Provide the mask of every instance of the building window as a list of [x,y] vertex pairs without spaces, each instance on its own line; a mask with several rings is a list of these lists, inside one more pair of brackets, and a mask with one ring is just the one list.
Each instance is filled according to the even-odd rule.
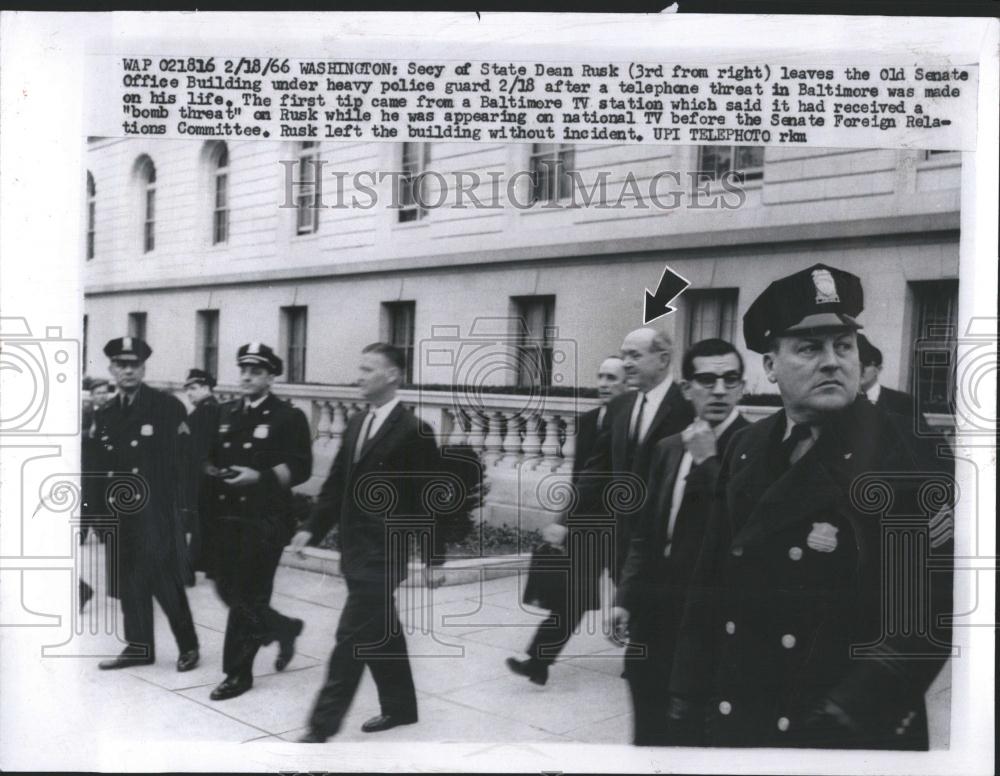
[[423,205],[427,201],[425,185],[427,180],[425,174],[430,162],[431,143],[402,143],[400,187],[400,207],[398,218],[399,223],[418,221],[427,215],[427,210]]
[[147,312],[132,312],[128,314],[128,336],[146,340],[147,326]]
[[694,343],[707,338],[719,338],[731,343],[736,343],[736,317],[738,289],[714,289],[710,290],[688,290],[683,294],[688,306],[688,320],[686,346],[690,346]]
[[764,168],[764,147],[736,145],[732,146],[702,146],[699,150],[698,172],[701,176],[710,180],[717,181],[727,172],[735,173],[737,181],[744,182],[763,179]]
[[93,259],[95,255],[95,226],[96,204],[96,185],[92,174],[88,170],[87,175],[87,222],[86,245],[86,259],[89,260]]
[[213,201],[212,236],[213,245],[227,242],[229,234],[228,174],[228,149],[226,143],[218,142],[212,156]]
[[415,302],[410,301],[383,303],[382,307],[384,324],[383,329],[386,333],[386,341],[402,350],[405,356],[405,367],[404,382],[410,385],[413,381],[414,331],[415,313]]
[[532,203],[552,201],[556,201],[572,196],[572,173],[575,162],[575,152],[572,144],[533,144],[530,160],[530,169],[532,185]]
[[555,296],[512,297],[514,309],[516,332],[516,352],[517,386],[522,387],[530,387],[534,388],[551,385],[554,329]]
[[155,211],[156,189],[156,171],[155,166],[149,157],[142,157],[139,168],[139,177],[142,187],[141,199],[143,230],[143,252],[147,253],[153,251],[155,247]]
[[937,150],[927,149],[923,151],[923,157],[924,161],[928,161],[946,155],[959,153],[957,151],[947,150]]
[[298,188],[296,196],[296,234],[301,235],[315,233],[318,229],[319,206],[321,186],[320,178],[321,172],[318,143],[311,141],[304,141],[299,144],[298,151]]
[[281,308],[281,336],[284,347],[285,359],[285,373],[287,382],[296,383],[305,382],[306,364],[307,318],[307,306],[290,306]]
[[918,406],[922,412],[951,412],[955,377],[955,365],[958,295],[958,280],[942,280],[910,283],[914,301],[914,358],[912,364],[910,381]]
[[199,310],[196,314],[196,330],[198,361],[200,368],[206,371],[214,377],[218,378],[219,320],[219,310]]

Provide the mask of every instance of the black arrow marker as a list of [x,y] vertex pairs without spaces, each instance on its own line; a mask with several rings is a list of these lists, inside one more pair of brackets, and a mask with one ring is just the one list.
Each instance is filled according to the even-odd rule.
[[674,312],[675,308],[671,307],[670,303],[690,285],[689,281],[682,277],[666,266],[662,274],[655,292],[651,293],[649,289],[645,289],[645,297],[643,323],[647,324],[661,317]]

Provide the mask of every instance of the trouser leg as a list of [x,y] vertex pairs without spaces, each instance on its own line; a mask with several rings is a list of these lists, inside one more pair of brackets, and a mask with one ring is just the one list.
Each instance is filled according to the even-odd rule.
[[128,651],[142,657],[155,657],[152,593],[147,575],[130,570],[132,573],[123,574],[120,584],[120,598],[124,624],[125,638],[129,645]]
[[367,634],[376,645],[373,650],[366,649],[365,645],[361,645],[361,654],[371,653],[366,659],[376,684],[382,713],[386,715],[397,715],[401,717],[417,717],[417,703],[415,690],[405,637],[399,618],[393,594],[388,592],[388,600],[383,603],[380,615],[368,621],[372,624]]
[[160,605],[167,617],[172,632],[180,652],[186,652],[198,648],[198,641],[189,604],[184,587],[177,575],[169,572],[162,575],[153,588],[154,593]]
[[362,603],[350,592],[338,624],[336,636],[336,643],[329,660],[326,678],[318,695],[311,714],[310,725],[313,730],[327,736],[336,733],[353,699],[364,669],[364,661],[356,655],[359,635],[364,636],[362,627],[367,614]]

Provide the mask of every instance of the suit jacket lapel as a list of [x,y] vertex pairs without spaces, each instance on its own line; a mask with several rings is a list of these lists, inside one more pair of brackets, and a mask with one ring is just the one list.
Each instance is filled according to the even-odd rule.
[[[667,450],[667,456],[665,460],[659,492],[655,515],[656,523],[656,550],[658,555],[662,555],[665,547],[668,525],[673,503],[673,495],[680,466],[685,450],[684,446],[679,437],[672,438]],[[675,526],[675,540],[676,536],[677,525]]]
[[370,436],[364,444],[358,460],[359,465],[371,451],[375,447],[389,434],[393,427],[398,421],[406,410],[400,402],[390,413],[377,431],[374,436]]
[[641,445],[646,445],[650,439],[656,439],[655,435],[659,426],[666,421],[680,395],[680,390],[676,382],[672,382],[661,402],[644,438],[640,442]]
[[[818,510],[829,510],[832,506],[849,514],[848,490],[856,474],[868,468],[874,446],[865,442],[865,424],[853,422],[845,415],[841,415],[827,425],[816,444],[760,495],[747,521],[733,541],[745,543],[781,530],[794,523],[806,520]],[[760,456],[767,470],[767,452],[765,448]]]

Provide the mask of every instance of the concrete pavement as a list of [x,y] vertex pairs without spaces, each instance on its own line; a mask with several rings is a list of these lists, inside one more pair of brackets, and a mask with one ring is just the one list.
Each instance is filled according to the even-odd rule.
[[[294,662],[280,675],[272,668],[278,645],[263,648],[257,658],[254,690],[225,702],[211,702],[208,694],[222,678],[220,664],[226,612],[211,583],[199,576],[198,586],[188,591],[201,645],[202,663],[193,671],[181,674],[175,671],[176,648],[162,613],[156,608],[157,664],[107,673],[97,670],[98,657],[119,652],[117,638],[102,631],[101,615],[106,611],[92,601],[80,621],[81,629],[63,649],[71,659],[38,659],[39,685],[47,688],[32,701],[31,712],[45,724],[17,726],[21,744],[70,752],[81,762],[100,762],[108,740],[124,739],[151,744],[177,742],[226,742],[252,746],[293,741],[305,731],[311,705],[322,683],[346,589],[341,578],[282,566],[277,574],[272,606],[307,623]],[[374,685],[367,671],[335,743],[470,742],[628,744],[631,734],[630,705],[626,682],[620,678],[622,651],[607,640],[596,612],[589,615],[550,674],[549,684],[541,688],[507,671],[505,657],[520,655],[545,611],[521,607],[518,575],[440,588],[402,587],[398,599],[412,661],[420,714],[420,723],[377,734],[360,733],[361,723],[380,712]],[[933,748],[947,747],[950,677],[946,670],[929,692]]]

